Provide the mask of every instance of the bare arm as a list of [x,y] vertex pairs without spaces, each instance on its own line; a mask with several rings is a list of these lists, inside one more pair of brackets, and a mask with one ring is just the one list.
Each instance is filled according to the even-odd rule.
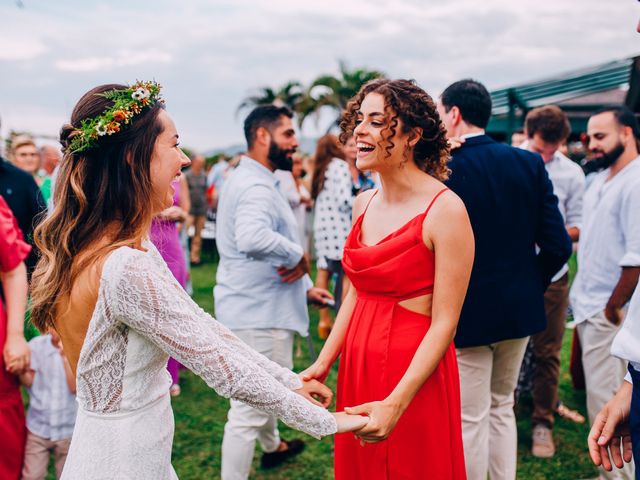
[[31,388],[35,376],[35,372],[33,369],[27,368],[23,373],[19,375],[19,380],[21,384],[27,388]]
[[0,278],[5,297],[7,316],[7,336],[3,349],[4,361],[8,371],[15,374],[20,374],[29,366],[30,360],[30,350],[24,336],[24,318],[26,307],[28,286],[27,281],[26,268],[24,262],[20,262],[17,267],[7,272],[0,272]]
[[370,416],[370,423],[356,434],[365,442],[375,442],[383,440],[390,434],[397,422],[416,394],[437,367],[453,340],[467,289],[474,257],[474,239],[468,215],[461,200],[452,193],[446,193],[432,210],[426,220],[423,231],[426,246],[432,244],[436,255],[435,276],[431,325],[415,353],[405,374],[388,397],[382,401],[369,403],[350,409],[344,409],[351,414],[366,414]]

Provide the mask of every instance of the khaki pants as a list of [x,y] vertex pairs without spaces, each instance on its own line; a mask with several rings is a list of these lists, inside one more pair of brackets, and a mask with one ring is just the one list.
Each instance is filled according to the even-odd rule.
[[[612,324],[608,321],[602,312],[577,325],[577,327],[582,349],[582,359],[585,376],[587,408],[590,425],[599,412],[604,406],[615,394],[621,385],[627,370],[626,362],[611,355],[610,350],[612,342],[620,327]],[[634,479],[634,465],[632,461],[619,471],[616,467],[610,472],[600,469],[600,476],[607,479]]]
[[517,385],[519,371],[529,338],[525,337],[520,339],[507,340],[484,346],[457,349],[457,354],[460,376],[462,417],[462,429],[466,468],[468,480],[486,480],[488,472],[491,480],[512,480],[516,479],[517,445],[517,432],[514,410],[514,391]]
[[43,480],[46,478],[50,456],[51,452],[54,454],[56,474],[56,478],[60,478],[69,449],[71,439],[66,439],[55,441],[48,440],[33,433],[28,430],[26,439],[25,454],[22,475],[22,480]]
[[195,216],[189,216],[189,226],[194,225],[194,234],[192,238],[190,256],[190,261],[193,263],[199,263],[200,261],[202,242],[202,231],[204,227],[206,219],[206,215],[199,215]]
[[533,425],[541,424],[549,428],[553,428],[554,420],[554,414],[558,400],[557,396],[560,368],[560,357],[569,301],[569,294],[568,273],[550,285],[544,295],[547,326],[545,330],[532,336],[532,344],[535,361],[535,368],[533,374],[533,382],[532,394],[534,408],[532,418]]

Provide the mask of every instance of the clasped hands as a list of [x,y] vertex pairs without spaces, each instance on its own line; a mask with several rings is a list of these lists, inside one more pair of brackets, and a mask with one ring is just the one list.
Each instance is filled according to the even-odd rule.
[[[366,403],[353,407],[345,407],[344,412],[337,412],[333,414],[338,426],[338,433],[353,432],[363,447],[365,443],[375,443],[385,440],[393,430],[403,411],[400,405],[388,398],[384,400]],[[317,405],[327,408],[331,403],[333,396],[331,390],[322,383],[327,374],[328,370],[319,365],[314,364],[299,375],[304,385],[297,392]]]
[[8,334],[3,351],[3,357],[6,370],[10,373],[17,375],[24,373],[29,368],[31,353],[28,345],[22,333],[17,334]]

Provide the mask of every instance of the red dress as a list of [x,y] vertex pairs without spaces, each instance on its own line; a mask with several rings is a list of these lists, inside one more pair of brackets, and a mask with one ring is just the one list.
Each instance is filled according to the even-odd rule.
[[[423,221],[433,203],[445,189],[439,192],[426,210],[374,245],[368,246],[361,242],[361,226],[366,210],[356,221],[345,243],[343,266],[357,292],[357,299],[346,334],[339,365],[336,410],[385,399],[403,377],[418,347],[430,326],[431,318],[400,306],[397,302],[431,293],[434,285],[435,254],[424,245],[422,234]],[[415,396],[387,440],[362,447],[352,433],[338,434],[335,439],[335,480],[424,480],[466,479],[462,442],[459,379],[455,349],[452,343],[437,367]]]
[[[24,453],[26,431],[24,410],[17,377],[6,371],[2,353],[6,339],[7,329],[7,320],[3,302],[0,298],[0,437],[2,445],[0,449],[0,480],[16,480],[20,478]],[[10,209],[2,197],[0,195],[0,271],[7,272],[16,268],[27,256],[31,247],[23,241],[22,234]]]

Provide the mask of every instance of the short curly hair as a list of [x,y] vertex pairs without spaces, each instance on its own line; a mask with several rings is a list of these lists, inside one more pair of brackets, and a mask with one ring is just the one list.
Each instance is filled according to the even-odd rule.
[[342,115],[340,125],[341,131],[340,139],[344,144],[353,135],[357,122],[358,112],[365,97],[371,93],[377,93],[383,96],[385,103],[385,113],[388,119],[387,125],[382,131],[383,141],[381,146],[386,152],[387,159],[390,155],[395,145],[393,141],[400,121],[402,122],[402,132],[407,134],[417,127],[422,128],[422,135],[413,148],[413,160],[420,169],[442,181],[448,178],[450,171],[447,166],[450,158],[449,145],[446,138],[446,130],[441,120],[432,97],[419,87],[414,80],[396,79],[398,80],[376,79],[364,84],[357,95],[349,101]]

